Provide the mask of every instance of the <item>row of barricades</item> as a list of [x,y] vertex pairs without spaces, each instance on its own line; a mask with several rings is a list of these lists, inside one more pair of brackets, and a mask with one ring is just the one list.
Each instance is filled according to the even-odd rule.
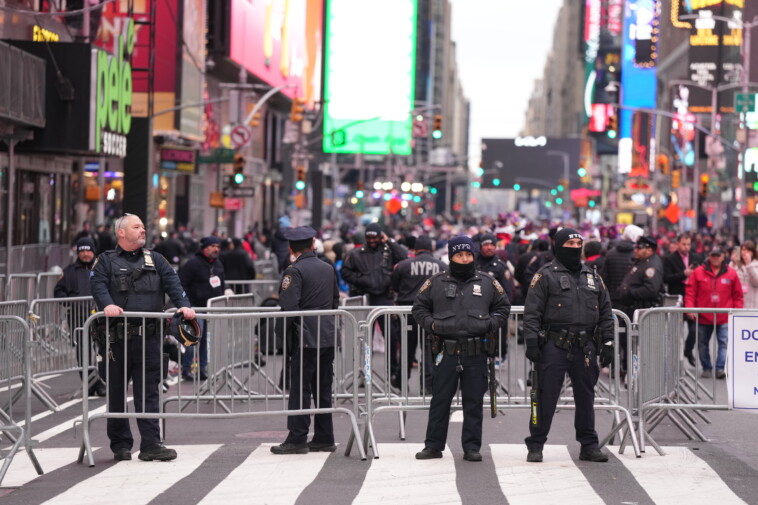
[[[165,393],[160,389],[157,410],[149,413],[145,393],[129,414],[126,408],[114,409],[109,390],[106,411],[92,413],[87,393],[92,377],[82,373],[84,433],[81,456],[93,464],[89,433],[91,421],[102,417],[157,418],[165,420],[186,417],[212,418],[323,413],[341,413],[349,416],[352,427],[346,455],[355,443],[363,459],[368,449],[379,457],[373,426],[380,413],[398,413],[399,434],[404,438],[407,411],[429,409],[430,392],[424,370],[429,368],[427,341],[410,317],[410,307],[366,307],[360,299],[350,300],[338,311],[281,313],[277,308],[254,307],[254,293],[211,299],[210,307],[197,311],[209,339],[208,380],[180,383]],[[661,452],[649,433],[667,416],[690,437],[705,438],[695,426],[698,418],[706,422],[705,411],[728,408],[717,396],[715,380],[705,381],[681,364],[681,341],[685,331],[683,309],[665,308],[638,313],[634,324],[622,313],[614,311],[617,344],[628,333],[627,360],[629,364],[628,388],[625,393],[617,373],[597,384],[596,409],[613,413],[612,427],[601,442],[608,443],[619,433],[621,450],[630,442],[638,456],[646,440]],[[92,298],[33,300],[28,323],[14,315],[0,315],[3,326],[0,354],[3,364],[0,390],[6,396],[0,412],[3,433],[21,433],[21,444],[29,448],[30,424],[14,422],[14,408],[30,418],[32,396],[52,410],[58,406],[37,380],[48,374],[89,371],[97,358],[93,352],[78,353],[80,349],[92,350],[90,327],[102,314],[93,314]],[[289,405],[288,384],[291,359],[310,352],[302,339],[303,324],[311,317],[330,328],[330,335],[319,335],[322,347],[334,349],[333,380],[330,388],[334,403],[324,406],[321,384],[314,384],[314,407],[303,397],[298,405]],[[523,307],[513,307],[509,324],[500,332],[497,409],[529,409],[529,366],[519,342]],[[168,319],[172,314],[128,314],[124,323],[153,326],[151,331],[141,331],[143,342],[147,333],[162,343],[162,354],[180,362],[182,348],[166,337],[164,325],[149,322]],[[386,338],[387,353],[373,352],[380,330],[400,336],[399,352],[393,356],[393,338]],[[300,337],[288,342],[276,327],[299,319]],[[567,382],[558,409],[575,408]],[[166,377],[168,359],[158,360],[158,378]],[[105,359],[105,379],[111,381],[111,360]],[[128,403],[128,385],[122,379],[123,391],[118,396]],[[615,369],[619,369],[621,345],[616,345]],[[715,311],[686,309],[687,313]],[[416,340],[419,352],[408,345]],[[414,374],[413,360],[419,363]]]

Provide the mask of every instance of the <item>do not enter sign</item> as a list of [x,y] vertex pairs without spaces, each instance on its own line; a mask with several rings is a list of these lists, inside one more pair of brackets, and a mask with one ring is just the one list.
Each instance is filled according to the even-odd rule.
[[248,143],[251,139],[252,135],[252,131],[248,126],[244,125],[238,125],[233,128],[230,137],[232,144],[235,149],[239,149]]

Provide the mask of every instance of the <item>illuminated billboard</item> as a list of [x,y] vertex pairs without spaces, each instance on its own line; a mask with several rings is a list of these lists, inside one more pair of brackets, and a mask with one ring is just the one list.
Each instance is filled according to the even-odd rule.
[[414,104],[417,2],[413,0],[387,0],[380,2],[357,2],[353,0],[330,0],[327,5],[326,21],[324,139],[323,148],[326,153],[411,154],[412,125],[411,114]]
[[252,74],[275,87],[289,85],[293,87],[283,88],[282,93],[290,97],[304,98],[310,108],[319,97],[321,77],[322,0],[270,0],[266,1],[232,0],[231,5],[230,58]]

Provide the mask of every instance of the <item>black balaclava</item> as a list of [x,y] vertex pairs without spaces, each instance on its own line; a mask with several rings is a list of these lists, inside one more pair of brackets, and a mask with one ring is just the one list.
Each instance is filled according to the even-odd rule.
[[570,239],[575,238],[584,239],[577,230],[570,228],[563,228],[556,233],[554,239],[554,253],[557,260],[572,272],[580,272],[582,265],[581,260],[582,248],[577,248],[565,247],[562,245]]

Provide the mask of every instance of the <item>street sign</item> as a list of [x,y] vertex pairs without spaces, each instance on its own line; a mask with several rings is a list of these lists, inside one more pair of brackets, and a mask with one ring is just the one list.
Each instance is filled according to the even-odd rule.
[[252,131],[250,127],[246,125],[238,125],[233,128],[230,135],[230,139],[234,148],[238,149],[246,145],[250,140],[252,136]]
[[747,112],[754,112],[756,105],[756,94],[752,93],[736,93],[735,96],[735,111],[739,113],[746,109]]
[[225,187],[223,191],[223,196],[229,198],[246,198],[255,196],[255,188],[251,187]]
[[414,120],[412,130],[413,137],[426,137],[428,134],[428,126],[426,120]]
[[231,164],[233,161],[235,152],[233,149],[223,148],[217,148],[210,153],[206,155],[202,155],[198,157],[198,164]]

